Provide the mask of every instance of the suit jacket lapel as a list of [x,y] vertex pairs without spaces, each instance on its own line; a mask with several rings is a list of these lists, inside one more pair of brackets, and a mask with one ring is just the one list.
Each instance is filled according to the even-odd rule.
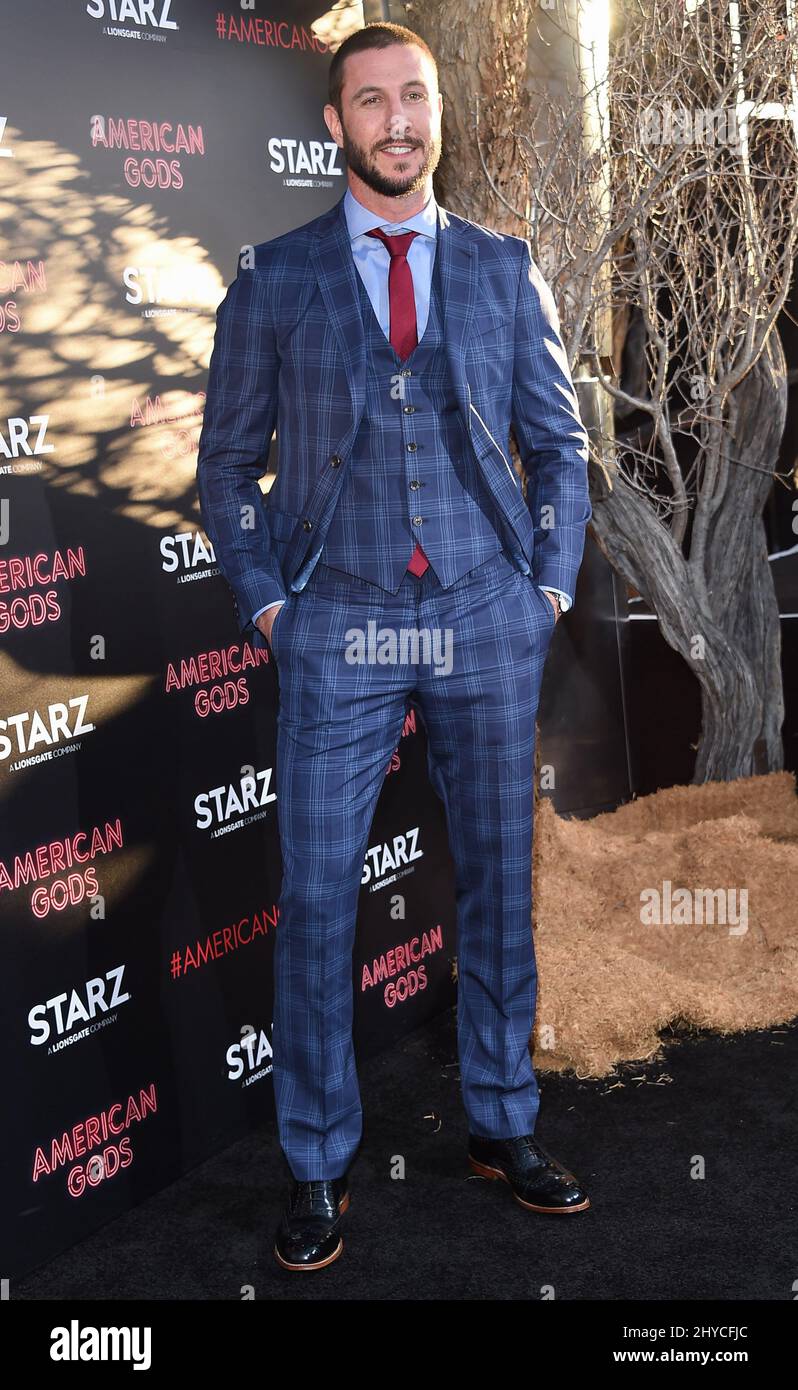
[[317,236],[311,248],[310,257],[339,347],[350,390],[355,418],[359,420],[365,401],[365,340],[356,277],[358,273],[354,263],[342,196],[338,203],[320,220]]
[[471,432],[470,392],[464,369],[465,348],[472,326],[476,300],[478,276],[478,253],[476,245],[463,234],[463,230],[450,222],[448,212],[438,205],[438,251],[442,304],[444,347],[449,363],[452,382],[467,429]]

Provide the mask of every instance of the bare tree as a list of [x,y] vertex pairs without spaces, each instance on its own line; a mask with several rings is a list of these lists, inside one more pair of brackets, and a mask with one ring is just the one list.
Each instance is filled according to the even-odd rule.
[[[575,80],[562,92],[530,79],[522,118],[514,121],[521,198],[510,197],[504,159],[495,179],[491,132],[481,99],[469,102],[473,148],[492,198],[503,204],[506,227],[529,234],[534,255],[555,292],[572,370],[577,377],[586,358],[613,408],[591,460],[592,532],[609,561],[655,611],[665,639],[689,664],[701,686],[702,724],[694,781],[724,780],[783,767],[779,614],[768,562],[762,511],[774,478],[786,414],[787,378],[776,321],[788,295],[798,239],[798,108],[795,28],[789,0],[617,0],[606,53],[576,24]],[[551,33],[566,23],[560,12],[546,9],[534,20]],[[608,371],[606,349],[611,337],[621,372]]]

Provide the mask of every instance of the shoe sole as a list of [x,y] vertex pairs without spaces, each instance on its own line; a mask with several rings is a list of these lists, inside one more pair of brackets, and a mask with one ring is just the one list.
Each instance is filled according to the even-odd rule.
[[[280,1254],[275,1244],[273,1254],[282,1267],[293,1272],[314,1271],[329,1265],[341,1255],[344,1247],[343,1239],[341,1236],[337,1248],[325,1259],[312,1264],[306,1263],[295,1263],[287,1262]],[[339,1204],[339,1215],[344,1213],[349,1208],[350,1200],[348,1192]]]
[[468,1160],[474,1173],[490,1180],[501,1179],[510,1186],[512,1194],[515,1200],[526,1209],[544,1214],[569,1214],[587,1210],[590,1206],[590,1201],[587,1197],[583,1203],[567,1207],[545,1207],[524,1200],[515,1192],[509,1179],[503,1170],[486,1165],[478,1161],[469,1155]]

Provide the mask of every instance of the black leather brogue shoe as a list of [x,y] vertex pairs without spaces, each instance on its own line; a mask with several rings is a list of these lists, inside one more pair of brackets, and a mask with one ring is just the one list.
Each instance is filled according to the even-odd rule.
[[294,1271],[318,1269],[330,1264],[339,1257],[343,1249],[343,1240],[340,1233],[340,1221],[350,1202],[346,1175],[328,1180],[292,1181],[291,1190],[276,1233],[274,1252],[278,1261],[284,1268]]
[[582,1211],[590,1206],[589,1198],[575,1177],[547,1153],[532,1134],[508,1138],[489,1138],[469,1134],[468,1160],[473,1171],[480,1176],[490,1179],[501,1179],[508,1183],[516,1200],[527,1209],[543,1213],[568,1213]]

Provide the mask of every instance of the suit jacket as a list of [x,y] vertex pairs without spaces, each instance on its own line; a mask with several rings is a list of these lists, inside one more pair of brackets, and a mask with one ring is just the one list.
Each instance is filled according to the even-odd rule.
[[[341,197],[336,206],[297,229],[255,247],[251,267],[241,266],[219,307],[196,470],[202,519],[221,569],[233,591],[239,627],[256,646],[266,643],[251,616],[265,605],[301,590],[321,550],[364,408],[365,341],[355,269]],[[496,233],[438,207],[437,249],[442,283],[445,347],[457,400],[476,458],[506,527],[506,540],[520,569],[541,584],[574,593],[590,511],[587,477],[588,444],[571,379],[554,300],[524,238]],[[259,488],[276,427],[278,455],[277,476],[268,495]],[[510,458],[509,431],[513,427],[527,481],[526,500]]]

